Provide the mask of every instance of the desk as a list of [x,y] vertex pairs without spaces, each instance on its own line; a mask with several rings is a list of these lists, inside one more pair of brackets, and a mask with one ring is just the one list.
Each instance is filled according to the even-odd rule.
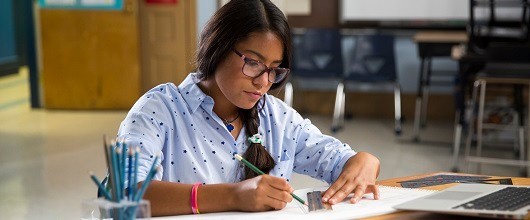
[[[375,220],[398,219],[423,219],[428,220],[445,219],[477,219],[473,217],[457,216],[456,218],[455,215],[448,215],[435,213],[423,212],[403,211],[401,212],[393,213],[391,214],[373,217],[366,219]],[[402,181],[409,180],[431,176],[444,174],[455,175],[459,175],[459,173],[455,173],[437,172],[439,173],[434,173],[412,176],[396,178],[386,180],[378,181],[377,184],[381,185],[390,186],[401,187],[398,182]],[[508,177],[512,179],[514,185],[530,185],[530,178]],[[448,188],[457,184],[456,182],[452,184],[448,184],[435,186],[424,187],[421,189],[438,190],[442,190]],[[495,178],[501,178],[503,177],[493,176]],[[461,174],[464,175],[471,175],[469,174]]]
[[460,31],[453,31],[449,32],[445,31],[427,31],[423,32],[419,32],[414,35],[413,40],[418,44],[418,53],[420,58],[419,79],[414,118],[413,141],[419,141],[420,125],[424,125],[426,120],[428,98],[429,88],[431,84],[430,79],[433,72],[432,69],[432,61],[433,57],[451,57],[451,49],[456,45],[467,42],[467,36],[466,32]]

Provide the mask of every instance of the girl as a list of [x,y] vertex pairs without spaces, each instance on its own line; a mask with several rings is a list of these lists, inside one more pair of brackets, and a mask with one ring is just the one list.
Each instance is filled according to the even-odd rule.
[[[216,12],[201,34],[196,60],[197,72],[189,75],[178,87],[171,83],[159,85],[142,96],[132,108],[121,125],[118,136],[133,146],[141,146],[140,165],[138,172],[139,185],[144,181],[156,155],[161,155],[158,164],[161,168],[146,192],[144,199],[150,200],[153,216],[230,211],[263,211],[284,208],[292,199],[290,193],[294,189],[287,183],[293,171],[326,181],[332,184],[323,195],[323,200],[334,204],[341,201],[350,193],[355,193],[352,202],[359,200],[363,194],[373,192],[377,199],[379,195],[375,182],[379,169],[379,160],[366,152],[355,152],[347,145],[332,137],[323,134],[310,122],[280,100],[267,94],[269,90],[281,87],[289,73],[291,46],[289,26],[282,12],[268,0],[232,0]],[[268,175],[258,175],[235,159],[233,154],[240,154]]]

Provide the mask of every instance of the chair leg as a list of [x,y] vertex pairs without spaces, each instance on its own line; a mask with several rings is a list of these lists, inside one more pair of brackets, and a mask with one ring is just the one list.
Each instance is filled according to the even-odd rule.
[[401,135],[402,131],[402,126],[401,121],[402,123],[401,112],[401,94],[400,85],[396,82],[394,85],[394,96],[395,116],[395,134],[397,135]]
[[414,120],[413,133],[413,139],[414,143],[419,141],[420,126],[421,113],[422,114],[421,110],[423,93],[425,69],[425,59],[427,58],[422,58],[420,62],[418,87],[415,106]]
[[476,81],[474,83],[471,101],[468,112],[470,112],[469,116],[466,123],[468,127],[467,135],[466,140],[466,145],[464,155],[464,167],[466,170],[466,172],[469,172],[468,163],[468,159],[470,155],[470,151],[472,140],[472,138],[474,134],[474,120],[476,119],[475,114],[475,110],[476,106],[479,83],[480,82]]
[[[481,158],[482,154],[482,145],[483,125],[484,111],[485,101],[486,83],[487,82],[483,80],[479,80],[480,84],[480,92],[479,107],[477,123],[477,147],[476,156]],[[481,173],[481,163],[477,163],[477,173]]]
[[342,128],[344,126],[345,114],[346,95],[344,90],[342,96],[342,101],[340,107],[341,105],[340,120],[340,125],[338,125]]
[[427,58],[427,66],[426,75],[424,76],[423,95],[420,118],[420,125],[423,129],[426,125],[427,113],[428,100],[430,87],[430,80],[432,73],[432,57]]
[[[514,85],[514,106],[516,113],[514,119],[514,123],[517,128],[516,131],[517,140],[515,145],[517,148],[513,150],[518,151],[519,160],[524,164],[525,156],[525,145],[524,147],[525,140],[524,136],[525,126],[524,108],[523,89],[523,85]],[[520,172],[522,176],[527,176],[527,167],[521,167]]]
[[[530,95],[528,95],[528,100],[527,111],[528,111],[526,115],[526,128],[527,132],[526,137],[528,137],[527,143],[526,156],[526,160],[530,161]],[[527,167],[526,172],[524,176],[528,177],[530,174],[530,162],[527,162]],[[528,93],[530,93],[530,82],[528,85]],[[522,152],[520,153],[524,155],[524,153]]]
[[[526,143],[528,146],[526,149],[526,160],[529,160],[530,162],[530,82],[528,85],[528,106],[526,106],[526,108],[528,111],[526,114],[526,136],[527,138]],[[528,163],[527,163],[525,176],[528,177],[530,174],[530,164]],[[520,153],[523,154],[523,152]]]
[[513,148],[514,154],[516,157],[520,157],[521,153],[520,152],[520,140],[521,140],[519,128],[519,112],[515,111],[513,114],[512,126],[515,128],[514,131],[514,135],[515,139],[513,144]]
[[[519,132],[519,136],[518,140],[519,144],[519,157],[520,161],[524,162],[525,160],[525,147],[524,142],[525,144],[524,131],[524,125],[523,127],[519,127],[518,132]],[[524,167],[522,167],[520,173],[521,171],[522,176],[527,176],[527,169]]]
[[413,136],[413,140],[414,142],[418,142],[419,140],[420,126],[421,108],[422,102],[422,98],[418,95],[416,99],[415,112],[414,117]]
[[427,112],[429,98],[429,94],[430,90],[429,91],[430,86],[427,82],[427,85],[424,86],[423,96],[421,105],[420,123],[421,128],[425,128],[426,125],[427,115],[428,110]]
[[291,82],[287,82],[285,86],[284,102],[289,106],[292,107],[293,105],[293,87]]
[[337,132],[341,127],[341,120],[343,120],[343,114],[340,114],[344,112],[343,107],[344,106],[342,106],[345,100],[344,95],[345,95],[344,90],[344,85],[341,81],[341,83],[339,83],[337,87],[335,104],[334,109],[332,124],[331,129],[332,132]]
[[453,166],[451,169],[452,172],[458,172],[458,160],[461,142],[462,129],[462,125],[460,123],[460,114],[458,110],[455,115],[455,119],[453,147],[453,153],[452,162]]
[[[514,95],[513,106],[515,110],[515,116],[513,121],[516,128],[516,137],[518,137],[517,141],[514,144],[514,152],[519,152],[520,150],[520,146],[519,141],[521,140],[520,131],[519,133],[520,128],[524,128],[524,106],[523,93],[523,89],[522,85],[514,85],[513,88]],[[515,154],[518,155],[518,153]]]

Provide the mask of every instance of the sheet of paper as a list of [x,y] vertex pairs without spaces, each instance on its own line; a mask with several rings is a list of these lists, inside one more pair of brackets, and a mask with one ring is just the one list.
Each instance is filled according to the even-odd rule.
[[[304,207],[295,200],[287,205],[284,209],[276,211],[260,212],[256,213],[236,212],[229,212],[193,215],[176,216],[155,218],[152,219],[228,219],[232,220],[243,219],[264,219],[268,220],[279,219],[286,219],[292,217],[297,219],[304,218],[304,220],[317,219],[345,219],[360,218],[381,215],[396,212],[392,207],[398,204],[420,197],[428,195],[435,191],[431,191],[418,189],[410,189],[380,186],[380,200],[374,200],[373,195],[369,194],[365,195],[362,200],[355,204],[349,202],[351,195],[342,202],[333,206],[333,211],[311,212],[307,212],[307,207]],[[319,190],[322,191],[326,190],[325,186],[320,188],[311,188],[294,191],[301,199],[307,200],[306,192]]]

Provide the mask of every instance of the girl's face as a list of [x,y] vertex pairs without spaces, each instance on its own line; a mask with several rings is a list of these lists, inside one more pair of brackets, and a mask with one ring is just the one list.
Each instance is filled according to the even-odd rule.
[[[214,79],[220,90],[229,102],[238,107],[244,109],[249,109],[253,107],[265,93],[267,93],[273,83],[269,81],[268,70],[259,76],[253,78],[248,76],[247,70],[252,69],[249,62],[245,68],[245,75],[242,71],[245,62],[242,57],[238,55],[235,51],[230,51],[225,59],[219,65],[216,70]],[[247,39],[236,44],[234,49],[245,57],[260,62],[270,68],[277,67],[281,64],[283,57],[283,45],[279,38],[272,32],[260,32],[256,33],[252,33]]]

